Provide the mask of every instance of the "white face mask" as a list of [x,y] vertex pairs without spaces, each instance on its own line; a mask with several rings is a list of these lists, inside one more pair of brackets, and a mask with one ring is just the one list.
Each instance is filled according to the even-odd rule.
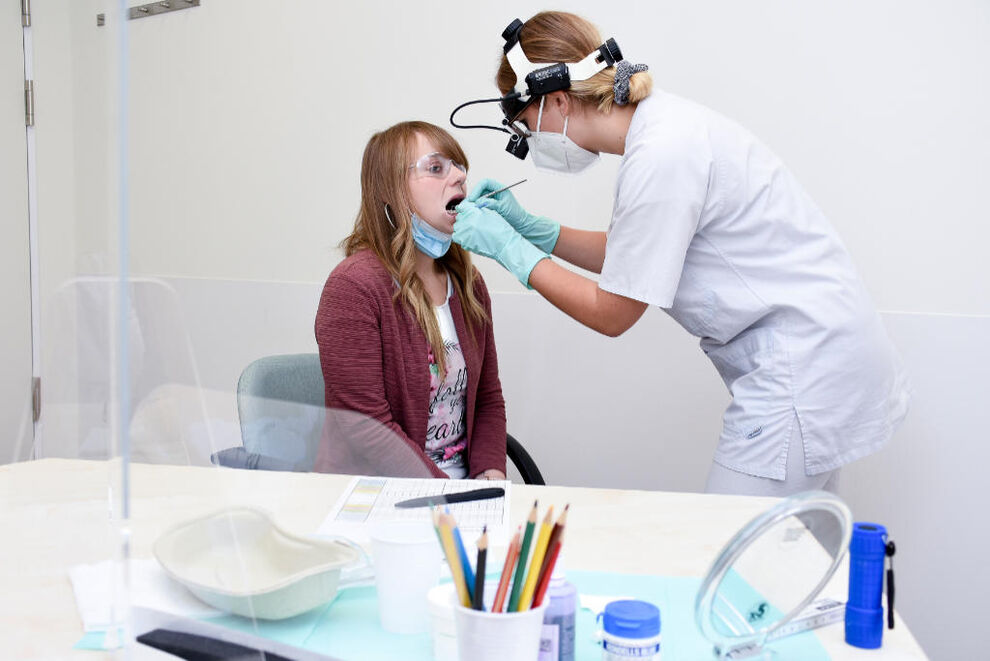
[[531,134],[527,139],[534,165],[537,169],[572,174],[578,173],[586,169],[599,159],[599,154],[585,149],[573,142],[566,134],[568,122],[568,117],[564,118],[563,133],[545,132],[540,131],[545,98],[544,96],[541,100],[536,131]]

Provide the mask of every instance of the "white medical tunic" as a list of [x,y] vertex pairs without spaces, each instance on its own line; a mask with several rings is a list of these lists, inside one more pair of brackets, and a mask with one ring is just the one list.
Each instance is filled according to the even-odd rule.
[[730,469],[761,477],[785,479],[790,440],[803,441],[807,475],[826,472],[880,449],[906,412],[909,398],[907,380],[870,298],[835,230],[780,160],[744,129],[702,106],[656,90],[636,108],[628,133],[616,186],[614,207],[599,286],[604,290],[663,308],[682,326],[697,338],[732,394],[714,461]]

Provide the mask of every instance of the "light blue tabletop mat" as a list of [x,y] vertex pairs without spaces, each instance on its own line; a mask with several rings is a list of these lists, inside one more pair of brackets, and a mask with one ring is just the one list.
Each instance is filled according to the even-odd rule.
[[[342,590],[330,604],[286,620],[253,622],[237,616],[211,617],[210,622],[349,661],[391,661],[398,658],[410,661],[432,661],[432,640],[430,634],[400,635],[386,632],[379,627],[376,592],[372,586]],[[701,579],[579,571],[567,571],[567,579],[575,584],[580,594],[630,597],[654,603],[661,610],[662,656],[666,659],[712,659],[712,645],[702,637],[694,622],[694,601]],[[781,660],[828,661],[829,657],[814,634],[810,632],[775,641],[772,645]],[[576,616],[576,661],[600,661],[601,649],[595,640],[596,626],[595,614],[581,608]],[[738,583],[727,587],[743,595],[751,592],[755,604],[761,597],[739,577]],[[99,649],[91,633],[77,644],[78,649]]]
[[[764,627],[769,623],[779,620],[785,614],[769,602],[732,568],[724,576],[718,588],[718,595],[725,598],[716,601],[715,610],[725,621],[732,622],[736,630],[743,630],[748,626],[755,629]],[[731,604],[731,608],[726,608],[723,604]]]
[[[695,578],[633,575],[597,572],[567,571],[567,579],[575,584],[580,594],[622,595],[654,603],[661,611],[662,659],[689,659],[707,660],[712,658],[712,644],[702,636],[694,621],[694,603],[701,579]],[[781,660],[826,661],[831,659],[813,632],[807,632],[774,642],[770,647],[777,651]],[[600,661],[601,650],[592,639],[596,628],[595,616],[587,610],[580,610],[577,619],[577,661]],[[751,593],[755,601],[762,597],[737,575],[738,583],[729,586],[734,595]]]
[[107,647],[106,639],[107,631],[93,631],[85,634],[73,647],[73,649],[82,650],[99,650],[112,649]]
[[[350,661],[432,660],[432,640],[430,634],[402,635],[385,632],[378,624],[376,593],[373,587],[344,589],[330,605],[287,620],[257,623],[257,629],[250,621],[234,616],[215,618],[210,621]],[[621,595],[652,602],[661,609],[662,656],[667,659],[712,659],[712,645],[702,637],[694,622],[694,601],[701,579],[577,571],[567,571],[567,579],[575,584],[580,594]],[[772,646],[783,660],[828,661],[829,657],[813,633],[805,633],[775,642]],[[595,615],[584,609],[578,611],[576,631],[576,661],[601,661],[601,649],[594,639],[596,628]],[[741,584],[739,590],[752,589]],[[754,600],[760,597],[753,591]]]

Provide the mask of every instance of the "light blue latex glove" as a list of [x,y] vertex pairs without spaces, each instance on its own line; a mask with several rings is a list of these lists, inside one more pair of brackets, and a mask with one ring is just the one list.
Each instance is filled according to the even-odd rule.
[[491,209],[481,208],[474,203],[465,200],[456,206],[457,218],[454,224],[453,241],[471,252],[494,259],[519,279],[529,289],[529,277],[536,263],[550,256],[529,242],[500,215]]
[[466,200],[472,202],[477,202],[479,207],[494,209],[513,227],[528,240],[546,253],[552,253],[560,233],[560,224],[545,217],[530,214],[520,205],[510,190],[505,191],[481,200],[481,196],[504,187],[502,184],[492,179],[484,179],[471,191]]

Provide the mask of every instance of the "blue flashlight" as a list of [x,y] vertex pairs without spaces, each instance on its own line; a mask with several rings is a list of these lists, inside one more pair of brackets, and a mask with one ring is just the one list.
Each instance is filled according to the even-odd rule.
[[[878,524],[859,522],[854,524],[850,545],[849,592],[845,613],[845,639],[848,644],[865,649],[873,649],[881,647],[883,630],[883,609],[881,603],[884,581],[884,565],[887,557],[892,558],[896,549],[894,543],[888,540],[886,527]],[[893,628],[893,605],[894,591],[892,560],[887,572],[888,604],[888,627]]]

